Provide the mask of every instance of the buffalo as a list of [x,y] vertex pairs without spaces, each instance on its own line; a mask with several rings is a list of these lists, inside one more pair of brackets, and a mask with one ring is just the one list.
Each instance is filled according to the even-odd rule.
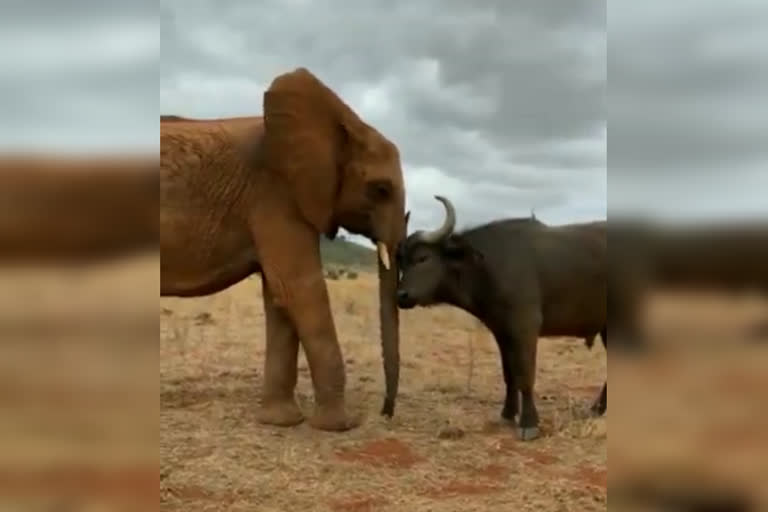
[[[448,304],[462,309],[479,319],[493,334],[499,348],[506,387],[506,396],[501,416],[513,423],[519,412],[517,433],[521,440],[532,440],[539,436],[539,418],[534,398],[534,388],[538,337],[567,336],[583,338],[589,347],[598,333],[607,351],[607,227],[605,221],[555,226],[548,226],[534,216],[499,220],[455,234],[456,213],[452,203],[441,195],[434,197],[444,205],[446,217],[442,226],[432,232],[418,231],[410,235],[399,245],[396,255],[401,273],[397,291],[398,306],[402,309]],[[607,380],[591,408],[594,414],[603,415],[607,409]]]
[[[724,221],[702,224],[669,224],[638,218],[611,219],[608,236],[611,244],[611,257],[609,267],[609,310],[614,340],[618,340],[620,349],[644,350],[649,349],[644,307],[652,293],[673,291],[717,293],[723,295],[754,292],[768,296],[768,226],[765,222]],[[762,326],[758,325],[755,332],[760,336]]]

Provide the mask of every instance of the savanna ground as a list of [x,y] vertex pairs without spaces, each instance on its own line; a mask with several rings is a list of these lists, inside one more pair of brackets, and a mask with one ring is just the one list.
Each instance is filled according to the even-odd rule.
[[[519,510],[584,510],[607,509],[605,483],[609,478],[611,510],[639,510],[621,502],[639,498],[652,501],[643,510],[686,510],[682,505],[661,507],[658,502],[684,499],[684,493],[720,496],[733,489],[763,496],[763,510],[768,509],[768,411],[764,397],[768,388],[768,299],[757,297],[658,296],[649,305],[655,349],[645,357],[619,358],[614,350],[610,362],[612,435],[607,438],[607,419],[586,418],[586,410],[604,377],[606,359],[598,341],[591,353],[577,340],[541,340],[537,390],[545,437],[523,445],[498,418],[503,392],[500,366],[492,340],[469,316],[448,308],[403,312],[402,394],[392,423],[378,416],[383,390],[377,330],[375,280],[366,274],[357,279],[328,281],[347,365],[351,404],[367,415],[361,428],[342,434],[321,433],[304,425],[291,429],[266,428],[255,421],[264,346],[259,280],[249,280],[223,293],[203,299],[160,299],[161,342],[158,355],[158,255],[132,261],[68,270],[0,268],[0,500],[0,510],[155,510],[160,499],[162,510],[192,512],[210,510],[287,511],[426,511]],[[308,410],[312,399],[304,360],[299,399]],[[450,437],[460,428],[464,437]]]
[[159,256],[149,255],[124,261],[60,268],[40,268],[33,266],[0,267],[0,457],[0,511],[149,511],[158,508],[158,340],[157,294],[159,279]]
[[[609,440],[610,462],[609,482],[611,510],[768,510],[768,411],[766,397],[768,376],[768,296],[756,294],[686,293],[655,293],[647,308],[647,327],[652,350],[638,357],[622,357],[614,350],[610,362],[612,434]],[[744,498],[753,501],[753,506],[738,505]]]
[[[606,356],[599,339],[590,352],[579,339],[540,339],[536,388],[543,437],[529,444],[517,441],[513,430],[499,418],[505,389],[498,352],[491,335],[470,316],[452,307],[439,307],[401,312],[401,389],[394,419],[379,417],[384,387],[378,330],[376,277],[364,271],[355,279],[328,280],[335,322],[346,363],[349,407],[365,416],[361,427],[345,433],[325,433],[310,428],[306,423],[292,429],[260,425],[256,420],[265,348],[260,278],[249,279],[219,294],[199,299],[161,298],[160,384],[161,458],[160,488],[163,511],[335,511],[340,512],[526,510],[586,511],[607,509],[607,418],[591,418],[588,410],[606,376]],[[301,409],[311,413],[312,393],[307,363],[301,353],[298,394]]]

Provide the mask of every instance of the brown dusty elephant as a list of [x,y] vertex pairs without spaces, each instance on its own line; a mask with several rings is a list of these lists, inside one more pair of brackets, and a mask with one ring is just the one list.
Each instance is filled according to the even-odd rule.
[[116,154],[105,156],[83,155],[74,156],[54,155],[15,155],[0,156],[0,263],[22,262],[40,264],[89,264],[127,257],[140,253],[156,251],[158,246],[158,189],[159,175],[156,155],[131,156]]
[[377,245],[379,257],[381,339],[387,392],[381,414],[393,415],[399,380],[399,321],[395,295],[398,270],[390,258],[405,235],[404,188],[399,152],[395,144],[359,118],[331,89],[303,67],[276,77],[263,95],[263,116],[212,120],[192,120],[170,116],[161,118],[161,295],[187,297],[207,295],[224,289],[257,272],[262,275],[266,328],[266,359],[259,421],[268,424],[287,426],[300,423],[304,418],[294,399],[298,349],[301,342],[309,364],[315,396],[315,409],[309,424],[322,430],[346,430],[359,425],[359,418],[349,414],[345,406],[345,370],[323,275],[319,245],[321,233],[333,238],[340,227],[369,238]]

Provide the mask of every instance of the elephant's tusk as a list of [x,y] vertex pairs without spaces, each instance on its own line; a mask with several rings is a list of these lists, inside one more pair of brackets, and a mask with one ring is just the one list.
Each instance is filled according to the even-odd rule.
[[377,242],[378,255],[382,264],[386,270],[390,270],[390,260],[387,247],[383,242]]

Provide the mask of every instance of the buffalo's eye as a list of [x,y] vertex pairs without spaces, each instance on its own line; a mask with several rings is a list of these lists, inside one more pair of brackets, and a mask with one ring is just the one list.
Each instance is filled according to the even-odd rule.
[[418,264],[423,263],[427,261],[428,257],[426,254],[423,254],[416,257],[414,263]]

